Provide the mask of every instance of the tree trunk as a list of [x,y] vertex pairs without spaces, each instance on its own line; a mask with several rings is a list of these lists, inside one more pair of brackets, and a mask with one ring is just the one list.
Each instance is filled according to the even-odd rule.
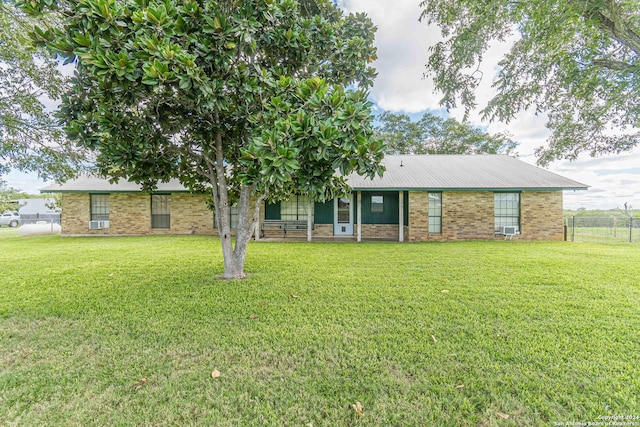
[[251,196],[255,187],[243,185],[240,191],[240,195],[237,206],[238,212],[238,221],[234,248],[231,230],[231,207],[229,203],[225,166],[223,161],[222,138],[219,133],[216,137],[216,163],[212,165],[215,170],[215,180],[212,179],[212,190],[224,262],[224,279],[241,279],[245,277],[244,268],[247,247],[258,221],[260,204],[264,199],[264,195],[257,197],[253,211],[250,211]]
[[[233,243],[231,229],[231,217],[227,191],[222,189],[220,183],[215,183],[213,187],[217,186],[218,195],[214,195],[214,203],[220,240],[221,244],[224,263],[224,279],[240,278],[244,277],[243,269],[244,265],[244,253],[239,261]],[[238,247],[236,240],[236,248]]]
[[221,241],[223,252],[225,270],[223,278],[228,279],[241,279],[245,277],[244,270],[244,266],[248,244],[254,232],[258,219],[260,205],[265,196],[257,197],[253,211],[250,209],[251,195],[253,188],[246,186],[242,186],[238,205],[238,223],[236,231],[235,247],[234,248],[229,234],[228,238],[221,235]]

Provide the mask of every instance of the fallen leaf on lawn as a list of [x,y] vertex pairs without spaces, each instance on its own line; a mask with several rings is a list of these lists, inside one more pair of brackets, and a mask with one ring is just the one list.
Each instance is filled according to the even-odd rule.
[[353,409],[355,410],[356,414],[363,418],[364,415],[363,408],[362,404],[358,401],[356,401],[355,404],[352,404]]
[[293,299],[295,299],[299,298],[299,296],[292,294],[290,294],[289,297]]
[[259,317],[258,315],[250,315],[249,318],[251,319],[255,319]]
[[432,339],[434,342],[435,344],[437,341],[437,340],[435,336],[433,335],[431,335]]
[[258,305],[262,307],[267,305],[267,302],[265,301],[260,301]]
[[508,419],[510,416],[507,414],[503,414],[505,413],[498,412],[497,414],[500,418],[504,419]]
[[134,385],[134,389],[137,390],[143,387],[147,383],[147,379],[146,378],[142,378],[141,380],[135,382]]
[[445,289],[440,291],[442,292],[440,293],[445,293],[445,294],[450,292],[450,290]]
[[455,386],[456,389],[463,389],[465,386],[462,384],[460,385]]
[[214,369],[211,374],[211,377],[215,379],[216,378],[220,377],[221,375],[220,371],[216,369]]

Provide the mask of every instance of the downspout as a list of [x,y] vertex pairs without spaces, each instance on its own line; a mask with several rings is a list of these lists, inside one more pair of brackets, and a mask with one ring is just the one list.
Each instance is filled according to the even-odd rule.
[[313,200],[309,199],[306,210],[307,210],[307,241],[310,242],[312,241],[312,229],[313,217],[312,219],[313,211]]
[[404,191],[399,191],[399,242],[404,242]]
[[357,220],[357,242],[361,242],[362,238],[362,214],[361,216],[362,208],[362,203],[361,205],[362,197],[362,192],[358,190],[357,195],[357,216],[356,214]]

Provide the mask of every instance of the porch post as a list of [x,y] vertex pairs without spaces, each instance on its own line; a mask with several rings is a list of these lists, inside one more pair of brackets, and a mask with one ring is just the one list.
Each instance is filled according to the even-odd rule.
[[404,191],[400,190],[402,191],[399,191],[399,242],[404,242]]
[[362,217],[361,213],[362,209],[361,208],[362,206],[361,201],[362,197],[361,196],[362,192],[358,190],[357,195],[357,215],[356,213],[357,221],[357,242],[361,242],[362,236],[362,223],[361,219]]
[[260,239],[260,208],[258,212],[259,212],[258,217],[255,226],[255,231],[254,229],[255,235],[255,241],[261,240]]
[[312,219],[313,211],[313,200],[309,199],[309,201],[307,207],[307,241],[310,242],[312,241],[312,229],[313,217]]

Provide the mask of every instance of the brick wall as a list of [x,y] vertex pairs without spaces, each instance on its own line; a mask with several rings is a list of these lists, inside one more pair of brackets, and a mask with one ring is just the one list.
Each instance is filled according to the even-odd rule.
[[324,237],[326,238],[333,237],[333,225],[331,224],[316,224],[313,233],[313,237]]
[[428,192],[409,191],[409,217],[408,222],[409,230],[405,237],[406,240],[411,241],[418,241],[433,240],[428,233]]
[[[409,192],[410,205],[408,241],[445,240],[491,240],[504,238],[494,234],[494,192],[458,191],[442,192],[442,234],[429,234],[428,229],[428,201],[426,192]],[[563,207],[561,191],[522,191],[520,205],[521,235],[513,237],[519,240],[563,240]]]
[[109,229],[89,230],[90,210],[90,195],[86,193],[62,193],[62,204],[63,208],[61,219],[63,235],[136,235],[159,234],[217,234],[217,230],[213,230],[213,213],[207,208],[204,195],[200,195],[185,193],[171,193],[170,212],[171,216],[169,229],[151,229],[151,208],[150,195],[137,193],[110,193],[109,198]]
[[[399,225],[395,224],[362,224],[362,229],[361,233],[363,239],[372,239],[393,240],[398,241],[399,237]],[[354,225],[354,234],[357,233],[357,225]]]
[[89,230],[90,212],[90,197],[88,194],[66,193],[62,193],[61,202],[62,209],[61,214],[61,226],[63,235],[96,234],[104,234],[104,230]]
[[171,233],[190,233],[192,229],[194,234],[217,234],[217,230],[214,230],[213,226],[214,216],[212,211],[206,206],[206,195],[197,195],[186,193],[175,193],[171,195]]
[[442,197],[442,236],[449,240],[459,240],[494,239],[494,192],[443,192]]
[[[287,230],[285,234],[283,229],[273,228],[264,229],[261,236],[265,238],[280,239],[293,238],[297,240],[303,239],[307,239],[307,229],[297,229]],[[329,224],[315,224],[312,233],[312,239],[317,237],[322,238],[333,237],[333,225]]]
[[521,197],[521,236],[516,237],[528,240],[564,240],[563,203],[563,193],[560,191],[539,191],[535,192],[522,192]]
[[[398,225],[388,224],[362,224],[362,239],[371,239],[392,240],[397,241],[399,237],[399,230]],[[268,229],[264,231],[264,238],[280,238],[284,239],[289,238],[302,239],[306,239],[307,235],[307,230],[287,230],[286,237],[282,230],[272,229]],[[334,238],[334,226],[331,224],[316,224],[313,232],[312,239],[319,238]],[[351,237],[357,236],[357,224],[354,224],[354,232]],[[344,235],[340,237],[349,237],[349,235]],[[405,233],[407,232],[407,228],[405,228]]]
[[[205,196],[186,193],[172,193],[171,198],[171,221],[169,229],[151,229],[150,195],[137,193],[111,193],[109,197],[110,211],[110,228],[100,230],[89,230],[90,210],[90,195],[86,193],[63,193],[61,222],[63,235],[138,235],[161,234],[202,234],[217,235],[217,229],[213,229],[213,213],[206,207]],[[502,239],[494,234],[494,192],[442,192],[442,234],[428,234],[428,205],[427,192],[411,191],[409,195],[409,223],[405,230],[405,241]],[[521,235],[513,238],[521,240],[563,240],[563,234],[562,191],[526,191],[521,193]],[[398,240],[398,226],[391,224],[362,224],[362,239],[381,239]],[[312,237],[333,237],[333,224],[316,224]],[[306,238],[306,229],[287,232],[288,237]],[[270,230],[265,237],[281,238],[283,233],[277,230]],[[264,220],[264,207],[260,207],[260,221]],[[354,236],[357,228],[354,224]]]

